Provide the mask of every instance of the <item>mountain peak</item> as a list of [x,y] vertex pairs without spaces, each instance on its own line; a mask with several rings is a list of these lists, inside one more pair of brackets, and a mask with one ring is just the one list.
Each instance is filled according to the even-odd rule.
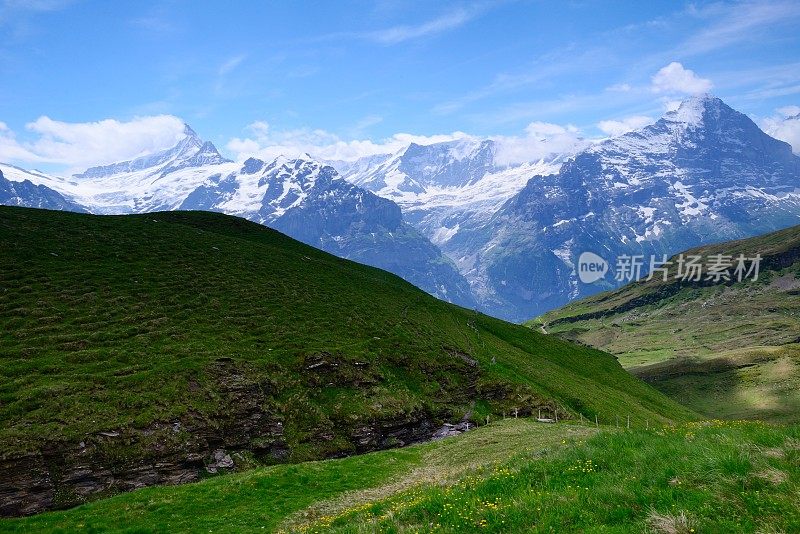
[[707,110],[716,110],[724,108],[729,108],[722,99],[710,93],[704,93],[702,94],[698,94],[684,100],[681,105],[697,107]]
[[205,141],[200,148],[199,153],[210,155],[215,155],[220,156],[219,152],[214,144],[210,141]]
[[259,172],[263,169],[266,164],[264,161],[254,157],[251,157],[243,162],[241,173],[246,174],[255,174]]
[[184,123],[184,129],[183,133],[185,137],[188,137],[195,138],[199,139],[199,137],[195,131],[186,123]]
[[708,93],[693,96],[681,102],[678,108],[665,114],[662,118],[669,122],[685,123],[690,126],[700,126],[703,122],[704,116],[711,112],[717,114],[723,107],[727,107],[720,99]]

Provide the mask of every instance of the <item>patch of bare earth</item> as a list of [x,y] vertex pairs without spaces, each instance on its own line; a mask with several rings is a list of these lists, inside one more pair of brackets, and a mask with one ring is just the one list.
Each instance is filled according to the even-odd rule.
[[647,524],[651,532],[663,534],[690,534],[695,532],[693,525],[693,521],[682,511],[676,514],[661,514],[654,510],[650,513],[647,519]]

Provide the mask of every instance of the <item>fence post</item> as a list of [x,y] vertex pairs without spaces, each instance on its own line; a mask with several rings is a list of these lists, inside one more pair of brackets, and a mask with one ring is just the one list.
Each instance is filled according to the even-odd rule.
[[599,428],[599,426],[598,417],[596,413],[595,418],[595,423],[597,428]]
[[628,415],[627,418],[627,428],[630,429],[630,415]]

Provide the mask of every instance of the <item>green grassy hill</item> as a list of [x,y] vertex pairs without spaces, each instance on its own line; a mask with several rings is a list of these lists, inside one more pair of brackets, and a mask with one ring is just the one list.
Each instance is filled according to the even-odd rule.
[[666,534],[700,532],[796,532],[800,527],[800,508],[796,505],[800,486],[800,427],[717,421],[635,429],[596,428],[572,424],[545,425],[522,419],[509,419],[442,441],[339,459],[259,468],[177,487],[154,487],[116,496],[64,511],[49,512],[28,518],[0,520],[0,532],[308,532],[372,533],[377,532],[650,532]]
[[383,449],[426,439],[445,421],[483,421],[508,413],[558,413],[560,418],[595,417],[606,423],[621,415],[639,424],[691,419],[692,413],[626,373],[612,356],[438,301],[393,275],[330,256],[261,226],[240,219],[212,213],[178,212],[112,217],[2,207],[0,217],[0,514],[30,513],[153,484],[195,481],[209,472],[272,463],[294,462]]
[[698,248],[686,253],[706,257],[717,253],[752,256],[759,252],[763,258],[759,279],[725,284],[692,284],[660,278],[630,284],[618,290],[597,295],[574,303],[531,321],[530,326],[615,354],[624,366],[673,398],[709,417],[752,418],[788,422],[800,422],[800,231],[800,226],[756,238]]

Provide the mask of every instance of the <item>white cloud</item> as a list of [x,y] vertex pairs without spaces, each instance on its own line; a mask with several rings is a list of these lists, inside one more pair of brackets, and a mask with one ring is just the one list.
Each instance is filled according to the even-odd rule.
[[608,135],[614,137],[643,127],[654,122],[654,121],[651,117],[639,115],[634,115],[618,120],[607,120],[601,121],[596,125],[599,129]]
[[652,83],[651,88],[654,92],[661,93],[676,94],[697,94],[707,92],[711,89],[713,85],[710,80],[702,78],[696,75],[694,71],[687,69],[680,63],[673,62],[658,71],[652,78]]
[[579,129],[572,125],[561,126],[557,124],[537,121],[529,124],[525,129],[526,136],[498,136],[493,138],[497,143],[497,150],[495,156],[497,163],[504,165],[516,164],[529,161],[537,161],[543,158],[559,154],[573,154],[587,146],[589,142],[582,137]]
[[19,143],[16,138],[13,131],[11,131],[5,123],[0,122],[0,162],[41,162],[42,160],[28,150]]
[[269,124],[265,121],[256,121],[248,125],[247,129],[254,133],[257,137],[264,138],[269,134]]
[[227,143],[226,148],[238,155],[250,156],[256,154],[261,150],[261,146],[255,140],[247,139],[233,138]]
[[[394,153],[412,143],[424,145],[463,139],[479,139],[466,133],[459,131],[445,134],[421,135],[398,133],[380,140],[358,139],[347,140],[324,130],[300,129],[281,131],[274,131],[266,121],[256,121],[246,128],[250,135],[244,138],[232,138],[225,147],[235,154],[240,161],[252,156],[269,161],[280,155],[292,157],[307,153],[319,159],[352,161],[365,156]],[[573,125],[564,125],[535,121],[526,126],[523,136],[491,136],[497,144],[496,161],[502,165],[516,164],[529,161],[535,161],[557,154],[573,154],[591,143],[581,137],[581,131]]]
[[412,142],[417,144],[424,145],[462,139],[467,139],[473,137],[468,134],[460,131],[458,131],[448,134],[436,134],[428,136],[404,133],[400,133],[394,134],[391,138],[391,144],[399,143],[401,146]]
[[246,127],[251,136],[244,138],[233,138],[226,144],[226,148],[235,154],[239,161],[251,156],[266,160],[270,160],[280,155],[295,156],[306,153],[318,158],[328,160],[352,160],[371,155],[392,153],[413,142],[420,144],[429,144],[470,137],[461,131],[448,134],[425,136],[403,133],[398,133],[388,138],[376,141],[368,139],[356,139],[346,140],[335,134],[321,129],[312,129],[304,128],[280,131],[274,131],[266,121],[257,121]]
[[796,106],[792,105],[793,106],[788,106],[776,109],[776,111],[785,117],[794,117],[800,114],[800,106]]
[[665,98],[660,100],[662,104],[665,112],[670,112],[677,111],[681,104],[682,104],[682,100],[678,100]]
[[525,129],[525,131],[529,137],[543,138],[567,134],[568,133],[577,133],[578,129],[572,125],[562,126],[557,124],[538,121],[533,121]]
[[433,19],[417,25],[401,25],[365,33],[365,37],[382,44],[397,44],[409,40],[433,35],[458,28],[480,15],[483,9],[477,6],[470,8],[458,8]]
[[606,88],[607,91],[614,92],[621,92],[626,93],[631,91],[632,89],[631,85],[626,83],[622,83],[616,84],[610,86]]
[[778,115],[764,119],[758,122],[760,126],[768,135],[787,142],[792,146],[794,153],[800,154],[800,107],[796,106],[788,106],[777,110]]
[[218,70],[218,75],[223,76],[237,68],[246,58],[246,55],[242,54],[230,58],[221,64]]
[[26,125],[27,130],[36,136],[32,141],[19,142],[12,132],[6,128],[0,130],[0,160],[6,161],[55,163],[64,165],[76,170],[90,166],[126,160],[173,146],[183,135],[184,123],[181,119],[168,115],[139,117],[127,122],[110,119],[87,123],[67,123],[44,116]]

